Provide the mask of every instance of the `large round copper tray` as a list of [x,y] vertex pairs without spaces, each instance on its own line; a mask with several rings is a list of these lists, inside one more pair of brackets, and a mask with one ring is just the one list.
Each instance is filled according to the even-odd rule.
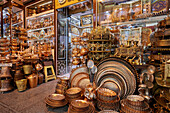
[[89,77],[84,77],[82,78],[78,81],[77,86],[83,89],[85,89],[87,85],[91,84],[90,83],[90,81]]
[[[127,89],[128,89],[126,84],[127,84],[125,80],[120,78],[121,76],[116,73],[115,72],[113,76],[113,72],[111,73],[112,75],[111,75],[108,73],[100,78],[99,82],[98,83],[99,86],[102,82],[104,82],[108,80],[113,80],[114,82],[115,83],[109,82],[104,83],[102,87],[105,88],[107,88],[114,91],[118,94],[118,89],[119,91],[119,96],[122,98],[125,96],[123,95],[127,93]],[[112,85],[115,84],[116,82],[119,87],[112,87],[116,85]],[[117,76],[114,76],[115,75]]]
[[88,70],[86,66],[81,66],[83,67],[80,67],[73,69],[70,75],[70,82],[71,82],[73,77],[77,74],[83,72],[88,73]]
[[80,79],[84,77],[89,77],[88,73],[82,72],[81,73],[77,73],[72,79],[71,83],[71,87],[76,87],[77,84]]

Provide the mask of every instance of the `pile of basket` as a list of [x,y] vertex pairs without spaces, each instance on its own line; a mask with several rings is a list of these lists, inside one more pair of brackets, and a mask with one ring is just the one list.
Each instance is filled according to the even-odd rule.
[[99,88],[97,91],[97,107],[101,110],[113,110],[118,111],[119,109],[119,103],[120,99],[118,95],[113,91],[105,88]]
[[69,89],[66,91],[66,98],[70,104],[73,100],[78,100],[83,99],[82,90],[82,89],[78,87],[74,87]]
[[86,101],[82,100],[74,100],[74,102],[73,100],[69,106],[68,111],[68,113],[95,113],[95,109],[93,105],[90,103]]
[[68,87],[68,83],[69,79],[68,77],[63,77],[59,78],[59,80],[56,86],[56,88],[55,93],[60,94],[64,94],[65,96],[65,93]]
[[51,107],[55,108],[56,107],[60,107],[65,106],[68,102],[65,97],[64,95],[60,94],[52,94],[48,96],[45,98],[45,103]]
[[122,113],[150,113],[152,112],[150,108],[148,103],[143,100],[145,99],[141,96],[137,95],[130,95],[125,99],[121,100],[120,105],[121,103],[121,109]]

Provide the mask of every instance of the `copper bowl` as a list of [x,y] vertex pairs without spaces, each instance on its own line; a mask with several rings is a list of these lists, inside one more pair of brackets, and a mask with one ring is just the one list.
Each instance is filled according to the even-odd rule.
[[82,48],[80,51],[80,55],[85,56],[87,55],[89,51],[88,50],[87,48]]
[[89,103],[87,101],[81,100],[75,100],[71,102],[72,109],[76,111],[85,111],[89,109]]
[[81,59],[79,58],[74,58],[72,62],[73,65],[79,65],[81,63]]
[[66,96],[70,98],[75,98],[81,96],[81,90],[82,92],[81,88],[77,87],[75,87],[68,89],[66,92]]

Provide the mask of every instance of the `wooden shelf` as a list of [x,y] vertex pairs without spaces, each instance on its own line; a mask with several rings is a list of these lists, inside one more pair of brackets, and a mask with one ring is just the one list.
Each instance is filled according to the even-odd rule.
[[112,51],[89,51],[95,53],[97,52],[100,53],[110,52]]
[[104,26],[112,26],[123,25],[132,24],[136,24],[149,23],[158,22],[162,20],[168,16],[166,15],[160,15],[162,16],[149,17],[145,19],[135,20],[131,21],[119,22],[114,23],[109,21],[108,22],[106,21],[107,22],[103,21],[101,23],[101,25]]
[[31,16],[25,18],[27,19],[27,20],[35,18],[41,16],[47,15],[48,13],[48,15],[52,14],[50,15],[54,14],[54,9],[47,11]]
[[110,42],[112,40],[103,40],[99,39],[97,40],[88,40],[88,42],[101,41]]

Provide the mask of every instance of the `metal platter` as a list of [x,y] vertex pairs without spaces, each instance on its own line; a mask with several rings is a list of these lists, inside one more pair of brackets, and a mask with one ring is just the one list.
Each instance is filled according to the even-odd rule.
[[88,70],[86,66],[82,66],[82,67],[75,68],[74,71],[73,69],[70,75],[70,82],[71,82],[73,77],[77,74],[83,72],[88,73]]
[[121,63],[127,67],[127,68],[131,70],[131,71],[137,79],[139,79],[138,76],[137,72],[134,66],[132,65],[128,62],[120,58],[114,57],[108,57],[110,58],[106,58],[101,61],[97,64],[97,68],[98,67],[103,63],[109,61],[113,61]]
[[83,89],[85,89],[87,85],[91,84],[90,83],[90,81],[89,77],[84,77],[82,78],[78,81],[77,86]]
[[80,73],[78,73],[72,78],[71,83],[71,87],[76,87],[77,84],[80,79],[84,77],[89,77],[88,73],[82,72]]
[[[135,91],[136,87],[136,78],[138,78],[137,72],[136,71],[134,67],[126,61],[119,58],[118,58],[110,57],[112,58],[107,58],[103,60],[97,65],[97,69],[98,71],[95,75],[94,79],[97,86],[99,86],[103,81],[104,80],[109,80],[110,79],[116,82],[120,88],[121,89],[120,94],[120,98],[124,98],[128,95],[132,95]],[[111,88],[111,85],[107,85],[108,88]],[[103,76],[105,76],[105,78],[103,79]]]

